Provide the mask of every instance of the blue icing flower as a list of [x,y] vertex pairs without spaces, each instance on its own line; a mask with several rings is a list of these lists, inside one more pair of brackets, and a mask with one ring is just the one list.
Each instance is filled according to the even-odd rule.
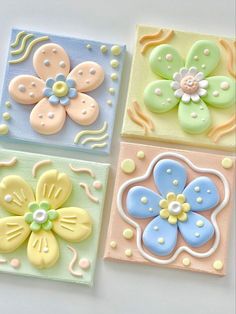
[[203,176],[196,178],[186,186],[187,178],[187,173],[186,169],[183,165],[176,161],[168,159],[163,159],[157,163],[154,169],[153,174],[155,184],[160,193],[160,195],[146,187],[140,186],[135,186],[130,189],[127,196],[126,204],[129,215],[139,219],[153,218],[144,230],[142,238],[145,247],[153,253],[160,256],[165,256],[170,254],[174,249],[176,245],[178,232],[179,231],[186,242],[193,247],[200,247],[209,241],[214,236],[214,228],[211,222],[203,216],[197,213],[211,209],[216,206],[220,199],[218,191],[216,186],[210,178]]
[[72,79],[66,79],[66,77],[62,74],[58,74],[55,79],[51,78],[47,79],[46,82],[46,87],[43,92],[44,96],[48,97],[49,102],[54,105],[60,104],[61,105],[65,106],[69,104],[70,103],[70,99],[76,98],[78,94],[78,93],[75,87],[76,87],[75,81]]

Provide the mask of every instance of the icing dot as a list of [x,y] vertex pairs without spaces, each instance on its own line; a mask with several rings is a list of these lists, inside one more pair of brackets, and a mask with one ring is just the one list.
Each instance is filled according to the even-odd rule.
[[114,59],[110,61],[110,64],[112,68],[117,68],[119,65],[119,61],[115,59]]
[[43,251],[44,253],[48,253],[49,251],[48,247],[44,247]]
[[122,161],[121,166],[122,171],[127,174],[130,174],[134,172],[136,167],[134,160],[130,159],[126,159]]
[[57,53],[57,49],[55,48],[54,47],[52,51],[55,55]]
[[7,108],[11,108],[11,104],[10,101],[6,101],[5,104],[5,105]]
[[79,264],[80,268],[85,270],[89,268],[90,268],[90,261],[86,258],[82,258],[79,260]]
[[89,44],[88,45],[87,43],[86,48],[90,50],[92,49],[92,46]]
[[115,241],[111,241],[110,243],[110,247],[114,249],[117,247],[117,242]]
[[64,61],[60,61],[59,64],[59,65],[61,68],[65,68],[66,65]]
[[45,126],[45,123],[41,122],[41,126]]
[[144,159],[145,157],[145,153],[142,151],[138,151],[137,154],[137,158],[140,159]]
[[193,118],[197,118],[198,117],[197,113],[193,112],[191,114],[192,119]]
[[147,197],[142,197],[141,199],[141,203],[146,204],[147,204],[148,200]]
[[5,202],[10,203],[13,199],[12,195],[8,194],[7,195],[6,194],[4,198]]
[[165,57],[166,60],[168,61],[172,61],[173,59],[173,58],[172,54],[167,54]]
[[167,70],[168,68],[170,71],[171,67],[172,66],[167,66]]
[[227,158],[222,159],[221,163],[223,168],[228,169],[230,169],[233,165],[233,160],[231,158],[225,157]]
[[203,227],[204,225],[204,221],[200,220],[199,219],[196,223],[196,226],[199,227]]
[[81,113],[84,115],[88,114],[87,113],[87,110],[85,109],[83,109]]
[[107,104],[110,105],[112,105],[112,101],[111,100],[107,100]]
[[210,52],[209,49],[204,49],[203,53],[204,53],[205,56],[209,56]]
[[228,82],[223,82],[220,84],[220,88],[223,90],[228,90],[230,86]]
[[163,237],[159,237],[158,240],[159,245],[160,244],[164,244],[165,242],[164,238]]
[[163,95],[162,94],[162,92],[160,88],[156,88],[155,90],[155,94],[159,96]]
[[6,121],[11,119],[11,117],[10,113],[6,112],[4,112],[3,115],[2,115],[4,120],[6,120]]
[[46,51],[44,49],[41,51],[43,55],[44,53],[45,55]]
[[106,53],[108,49],[106,45],[102,45],[100,46],[100,50],[102,53]]
[[171,175],[172,171],[171,169],[167,169],[166,171],[169,175],[170,173]]
[[26,91],[26,87],[22,84],[21,83],[18,87],[18,90],[23,93]]
[[41,120],[43,118],[43,114],[39,114],[38,116]]
[[162,57],[160,55],[157,59],[159,60],[157,61],[161,61],[162,59]]
[[86,80],[86,84],[90,84],[90,80]]
[[201,109],[199,110],[204,110],[204,107],[202,106],[198,107]]
[[93,182],[93,186],[95,189],[99,189],[98,190],[102,188],[102,183],[99,181],[95,181]]
[[34,82],[32,82],[31,85],[32,87],[36,87],[36,83]]
[[111,77],[112,80],[117,80],[118,79],[118,75],[116,73],[112,73],[110,77]]
[[49,112],[48,114],[48,118],[53,119],[55,115],[54,114],[53,112]]
[[93,68],[91,68],[89,72],[90,72],[91,75],[95,75],[96,74],[96,70]]
[[189,258],[185,257],[187,258],[183,258],[182,262],[184,266],[190,266],[191,262]]
[[220,260],[215,260],[213,264],[213,268],[218,271],[222,270],[223,268],[223,262]]
[[219,91],[215,90],[215,92],[214,90],[212,94],[214,97],[218,97],[219,95]]
[[132,239],[134,235],[133,231],[130,229],[128,228],[124,230],[123,233],[123,237],[128,240]]
[[195,192],[200,192],[200,187],[198,186],[197,185],[194,189]]
[[125,250],[125,254],[127,257],[131,257],[133,254],[131,249],[127,249]]
[[207,193],[210,194],[211,192],[211,190],[207,190]]
[[199,197],[196,199],[197,203],[202,203],[203,200],[202,197]]
[[49,66],[50,65],[50,61],[47,59],[46,60],[45,59],[43,63],[45,66]]
[[194,60],[197,61],[199,60],[199,58],[196,54],[196,56],[194,56]]
[[110,94],[115,94],[115,89],[111,87],[112,88],[108,88],[110,89],[108,90]]
[[147,209],[151,212],[153,211],[153,208],[152,209],[151,207]]
[[35,94],[32,92],[30,92],[29,95],[32,99],[33,98],[35,97]]
[[177,186],[179,182],[177,181],[179,180],[173,180],[173,182],[172,182],[174,186]]
[[205,66],[207,65],[203,64],[200,66],[204,69],[207,67]]
[[19,268],[21,264],[19,259],[14,258],[10,261],[10,265],[14,268]]
[[196,238],[200,237],[200,233],[196,232],[194,233],[195,237],[198,237]]
[[4,124],[0,124],[0,135],[4,135],[8,134],[9,130],[8,126]]
[[83,71],[81,70],[79,70],[78,73],[79,75],[83,75]]
[[156,232],[157,230],[158,232],[159,228],[158,226],[154,226],[153,228]]
[[117,45],[115,45],[111,47],[111,51],[114,56],[116,56],[120,55],[121,51],[121,47]]
[[171,102],[171,98],[167,98],[167,102],[170,103]]

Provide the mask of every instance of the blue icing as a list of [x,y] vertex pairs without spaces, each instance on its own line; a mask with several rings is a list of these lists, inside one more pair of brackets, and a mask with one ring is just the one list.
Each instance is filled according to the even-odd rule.
[[220,199],[219,194],[216,187],[214,183],[210,178],[206,177],[199,177],[194,180],[187,186],[183,192],[186,198],[186,201],[190,204],[191,208],[191,210],[196,211],[201,211],[208,210],[216,206]]
[[178,162],[173,160],[165,159],[160,161],[159,161],[155,167],[153,172],[154,180],[158,189],[163,196],[164,198],[170,192],[172,192],[176,194],[182,193],[183,190],[185,186],[187,178],[187,173],[185,168]]
[[[129,214],[136,218],[148,218],[158,216],[161,209],[159,206],[159,203],[161,199],[161,197],[156,193],[147,188],[139,186],[137,186],[130,189],[127,196],[126,203],[127,209]],[[151,208],[152,210],[149,209]]]
[[65,82],[66,80],[66,78],[64,74],[60,74],[56,75],[56,81],[61,81]]
[[[143,242],[146,248],[147,248],[152,252],[157,255],[164,256],[168,255],[172,252],[176,245],[177,237],[177,224],[172,225],[167,222],[169,221],[162,219],[159,215],[158,217],[154,219],[148,224],[143,233]],[[162,237],[164,241],[163,243],[159,243],[159,241]]]
[[[185,222],[178,222],[178,226],[181,233],[185,241],[190,245],[194,247],[198,247],[203,245],[207,242],[213,237],[214,233],[214,228],[210,221],[203,216],[193,212],[189,212],[188,215],[188,220]],[[203,224],[200,228],[196,223],[201,221]]]

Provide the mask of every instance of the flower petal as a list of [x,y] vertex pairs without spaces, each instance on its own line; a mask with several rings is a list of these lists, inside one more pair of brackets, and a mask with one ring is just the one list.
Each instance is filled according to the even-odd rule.
[[63,239],[70,242],[80,242],[84,240],[89,237],[92,231],[92,221],[87,211],[83,209],[79,208],[71,207],[66,208],[62,208],[57,210],[59,216],[53,223],[53,231],[59,235]]
[[42,228],[40,231],[36,232],[32,232],[31,236],[30,236],[27,248],[27,253],[29,261],[36,267],[40,269],[44,268],[48,268],[54,265],[57,261],[59,257],[59,249],[57,241],[55,237],[51,231],[44,231]]
[[131,188],[128,192],[127,198],[126,200],[126,204],[129,215],[130,215],[136,218],[146,218],[158,216],[161,209],[159,205],[161,198],[158,194],[145,187],[137,186]]
[[36,77],[29,75],[20,75],[15,77],[11,80],[11,81],[9,85],[9,93],[12,98],[18,103],[26,105],[31,105],[36,103],[43,98],[43,91],[45,86],[45,82],[42,80]]
[[196,67],[192,67],[190,68],[188,73],[190,74],[188,75],[195,76],[197,73],[198,72]]
[[60,100],[57,96],[53,94],[53,95],[50,96],[49,99],[50,104],[56,105],[59,104]]
[[163,113],[168,111],[175,107],[178,103],[179,99],[175,97],[174,92],[171,86],[172,81],[166,80],[161,80],[157,81],[154,81],[147,85],[144,91],[144,102],[147,108],[152,112],[159,113]]
[[20,216],[11,216],[9,217],[1,218],[0,221],[0,253],[9,253],[15,251],[28,237],[31,231],[30,230],[29,225],[25,222],[24,217]]
[[46,87],[51,88],[52,88],[55,82],[56,81],[52,78],[48,78],[46,81]]
[[180,74],[183,79],[188,73],[190,71],[185,67],[184,67],[180,69]]
[[202,72],[198,72],[195,77],[195,78],[198,82],[202,81],[205,77],[204,73]]
[[63,97],[61,97],[60,100],[59,99],[61,105],[63,106],[67,106],[70,102],[70,101],[69,97],[65,96]]
[[64,107],[60,105],[52,105],[47,98],[44,98],[37,104],[31,112],[30,117],[30,122],[33,129],[37,132],[41,134],[49,135],[57,133],[61,130],[65,122],[66,117],[66,113]]
[[214,228],[210,221],[203,216],[193,212],[190,212],[186,215],[188,215],[188,219],[186,221],[182,222],[179,221],[178,224],[179,229],[185,241],[190,245],[194,247],[198,247],[203,245],[207,242],[213,237],[214,233]]
[[207,88],[209,84],[208,85],[208,80],[203,80],[199,81],[199,86],[202,88]]
[[55,79],[57,80],[55,81],[61,81],[65,82],[66,80],[66,78],[64,74],[60,73],[58,74],[57,74]]
[[174,73],[178,72],[181,67],[185,65],[181,57],[178,52],[173,46],[165,44],[157,46],[153,49],[150,55],[149,60],[150,66],[153,72],[163,78],[168,79],[172,79],[174,74]]
[[91,91],[97,88],[101,85],[104,80],[104,71],[102,67],[97,63],[91,61],[87,61],[79,64],[71,71],[68,77],[69,79],[73,79],[76,83],[77,90],[81,92],[86,92]]
[[208,104],[218,108],[225,108],[230,107],[234,103],[235,97],[235,82],[230,77],[220,76],[213,76],[215,77],[210,77],[207,79],[209,84],[208,88],[208,92],[206,96],[203,97],[204,101]]
[[220,197],[217,188],[215,184],[210,178],[206,177],[199,177],[195,179],[184,189],[183,193],[186,198],[186,202],[190,204],[191,210],[196,211],[203,211],[208,210],[216,206],[220,199]]
[[191,97],[192,101],[195,102],[199,102],[200,98],[198,94],[192,94]]
[[68,97],[71,98],[76,98],[78,94],[77,90],[74,88],[70,88],[69,90]]
[[202,88],[201,87],[198,91],[198,94],[201,96],[205,96],[207,94],[207,90],[206,90]]
[[181,102],[188,103],[189,103],[191,99],[191,98],[190,94],[188,94],[184,93],[181,99],[183,101]]
[[95,100],[95,99],[91,97],[88,95],[82,93],[78,93],[77,97],[73,99],[70,100],[70,104],[69,105],[65,107],[65,109],[71,119],[75,122],[81,125],[90,125],[94,123],[97,119],[99,114],[99,106]]
[[157,163],[154,169],[153,174],[155,183],[162,196],[165,198],[166,196],[170,197],[171,196],[171,192],[175,194],[180,194],[183,190],[185,186],[187,179],[187,172],[184,166],[180,163],[176,161],[168,159],[163,159]]
[[43,91],[43,95],[46,97],[49,97],[53,95],[53,93],[52,89],[47,87],[47,89],[46,87]]
[[192,101],[191,101],[187,104],[181,101],[179,105],[178,114],[178,118],[181,126],[185,132],[192,134],[197,134],[201,133],[205,131],[210,127],[211,123],[211,118],[209,110],[205,103],[201,100],[200,102],[196,103]]
[[66,82],[68,87],[71,88],[75,88],[76,87],[76,83],[75,80],[71,79],[67,79]]
[[34,68],[38,76],[44,80],[46,80],[49,78],[54,78],[59,73],[64,74],[66,77],[69,73],[70,67],[70,62],[69,57],[65,51],[62,47],[58,45],[53,43],[49,43],[49,44],[42,45],[41,47],[37,49],[33,57],[33,62]]
[[148,224],[143,233],[143,242],[146,248],[156,255],[163,256],[169,255],[172,252],[176,245],[177,239],[177,224],[170,224],[167,220],[163,219],[159,216],[158,217],[154,219]]
[[174,90],[178,90],[180,87],[180,83],[177,81],[173,81],[171,84],[172,89]]
[[181,88],[177,90],[174,92],[174,94],[177,98],[181,98],[184,94],[183,90]]
[[67,200],[71,193],[72,189],[72,184],[69,177],[65,173],[61,173],[54,169],[46,172],[40,177],[36,188],[36,198],[37,202],[41,202],[42,200],[47,201],[50,205],[52,209],[56,209],[60,207]]
[[28,204],[34,201],[35,200],[33,191],[26,181],[24,180],[19,176],[14,175],[10,175],[3,178],[3,179],[0,183],[0,206],[5,209],[12,214],[19,215],[24,215],[28,208]]
[[186,67],[188,67],[189,68],[193,66],[197,68],[197,70],[203,72],[205,76],[207,76],[215,69],[219,62],[220,58],[220,51],[218,47],[213,41],[205,40],[200,40],[196,42],[195,42],[191,48],[187,56],[186,61]]

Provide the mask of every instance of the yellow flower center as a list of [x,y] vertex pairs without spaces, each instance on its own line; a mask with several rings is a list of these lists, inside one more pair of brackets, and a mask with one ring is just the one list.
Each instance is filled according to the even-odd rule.
[[54,83],[52,89],[55,96],[59,97],[63,97],[67,95],[69,90],[67,83],[62,81],[58,81]]
[[185,196],[182,194],[175,195],[175,194],[171,192],[167,194],[166,199],[162,199],[158,205],[162,208],[160,212],[160,216],[165,219],[168,219],[169,224],[176,224],[178,220],[182,222],[187,220],[188,217],[187,214],[190,209],[190,204],[185,202]]

